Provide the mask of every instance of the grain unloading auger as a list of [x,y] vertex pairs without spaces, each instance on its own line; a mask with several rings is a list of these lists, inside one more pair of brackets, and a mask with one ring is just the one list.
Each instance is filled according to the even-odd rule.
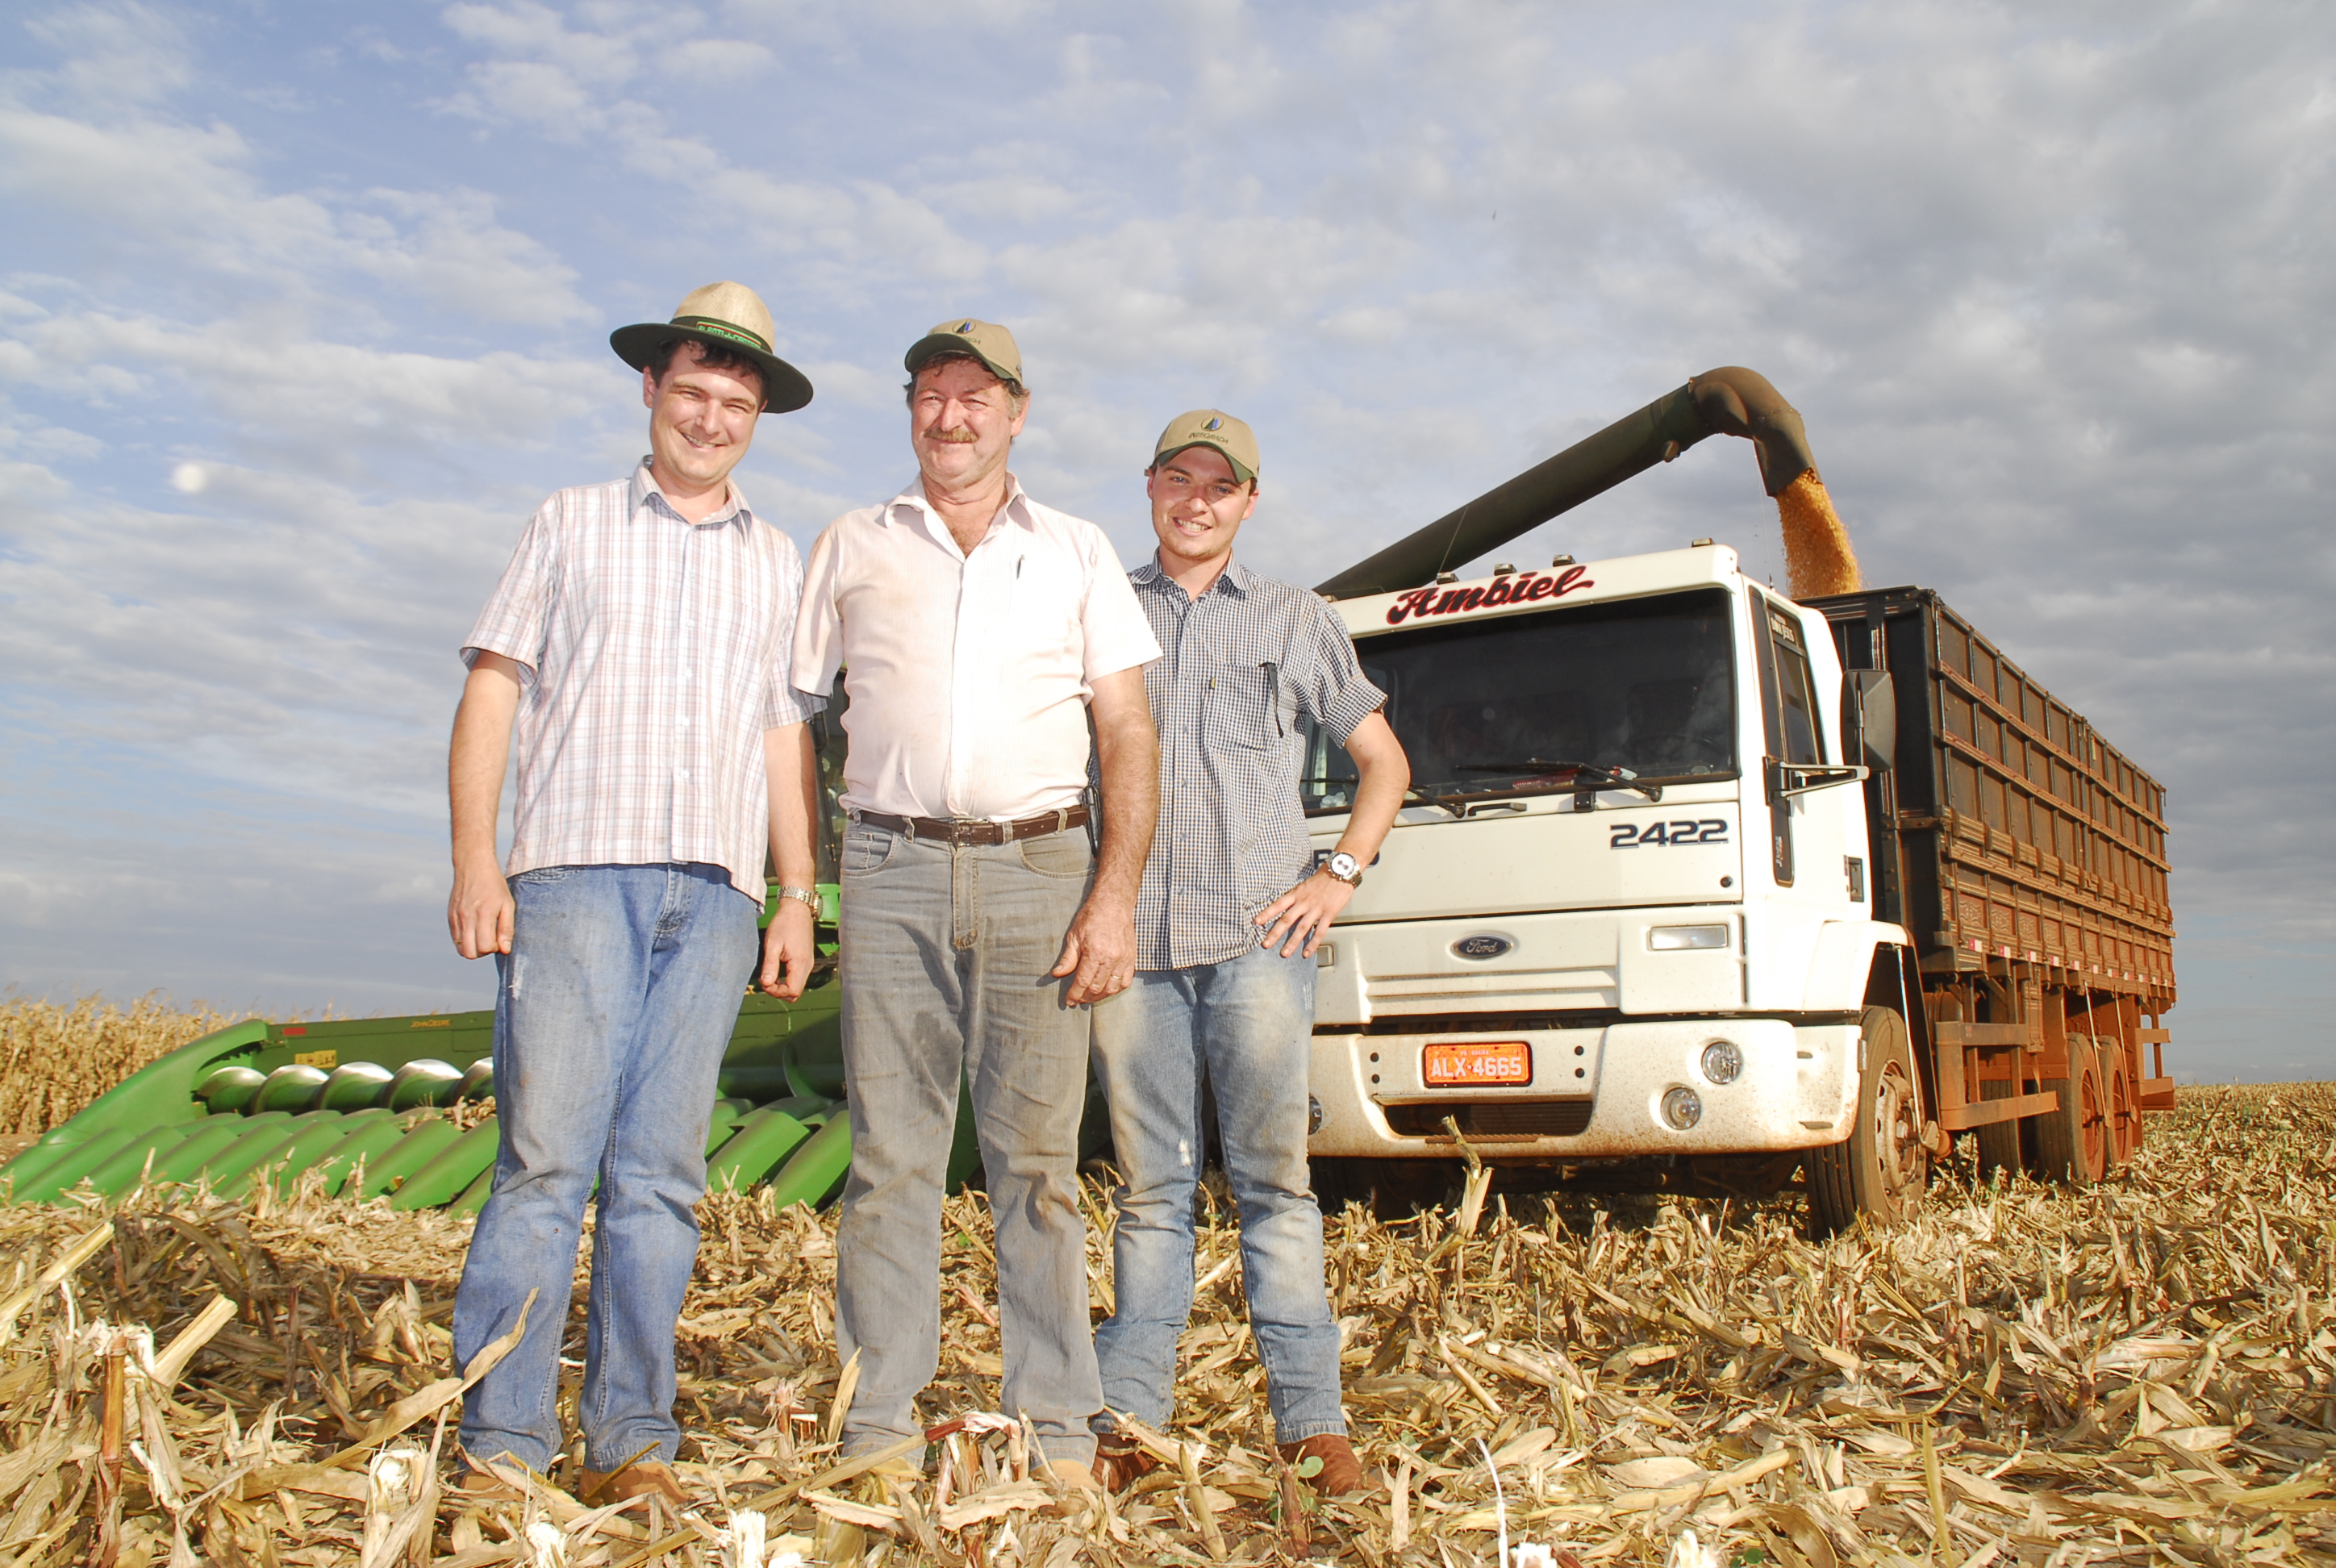
[[1711,434],[1727,433],[1752,441],[1764,487],[1778,506],[1793,592],[1801,598],[1853,591],[1862,586],[1855,560],[1815,465],[1800,415],[1765,377],[1744,367],[1722,366],[1693,377],[1685,385],[1582,440],[1319,585],[1323,594],[1342,599],[1422,586],[1450,567],[1464,565],[1660,463],[1667,463]]

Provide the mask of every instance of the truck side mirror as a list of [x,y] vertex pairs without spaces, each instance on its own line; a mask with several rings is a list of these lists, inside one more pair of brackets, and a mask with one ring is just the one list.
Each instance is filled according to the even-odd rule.
[[1887,671],[1866,669],[1844,670],[1842,698],[1842,732],[1844,761],[1879,772],[1890,770],[1894,760],[1896,722],[1893,679]]

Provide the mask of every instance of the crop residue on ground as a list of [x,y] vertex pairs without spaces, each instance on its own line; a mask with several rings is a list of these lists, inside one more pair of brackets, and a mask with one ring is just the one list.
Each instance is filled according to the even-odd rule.
[[[141,1193],[103,1209],[1,1208],[0,1546],[15,1568],[88,1559],[109,1526],[119,1563],[568,1564],[841,1563],[984,1564],[1317,1563],[1490,1564],[1505,1541],[1549,1546],[1552,1562],[1667,1563],[1688,1532],[1722,1564],[2336,1562],[2336,1088],[2185,1090],[2124,1177],[2085,1193],[1945,1174],[1919,1219],[1895,1231],[1812,1244],[1791,1197],[1751,1208],[1707,1201],[1516,1197],[1391,1223],[1349,1209],[1329,1222],[1329,1266],[1358,1446],[1389,1484],[1377,1495],[1313,1506],[1273,1460],[1260,1376],[1241,1310],[1237,1231],[1224,1211],[1203,1216],[1200,1291],[1162,1468],[1103,1510],[1060,1512],[1015,1430],[954,1434],[918,1484],[832,1473],[833,1217],[724,1195],[702,1206],[705,1244],[680,1334],[685,1475],[707,1499],[694,1518],[584,1508],[554,1484],[514,1505],[464,1509],[439,1492],[429,1466],[377,1456],[453,1444],[449,1304],[470,1222],[326,1201],[310,1190],[229,1206],[192,1193]],[[996,1408],[998,1353],[988,1222],[978,1193],[945,1208],[943,1373],[926,1403],[932,1421]],[[1095,1310],[1108,1302],[1108,1194],[1089,1187]]]

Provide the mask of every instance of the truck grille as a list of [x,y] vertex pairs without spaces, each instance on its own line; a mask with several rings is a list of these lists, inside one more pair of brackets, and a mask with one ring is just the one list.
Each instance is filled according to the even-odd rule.
[[1578,1135],[1586,1131],[1591,1120],[1594,1100],[1583,1098],[1550,1101],[1507,1099],[1475,1101],[1445,1101],[1390,1105],[1382,1107],[1391,1131],[1402,1136],[1450,1140],[1451,1134],[1443,1125],[1445,1118],[1455,1119],[1463,1136],[1475,1140]]
[[1612,1008],[1618,1005],[1618,975],[1613,968],[1575,969],[1495,969],[1483,971],[1372,975],[1366,980],[1366,993],[1374,1013],[1436,1013],[1460,1010],[1562,1010]]

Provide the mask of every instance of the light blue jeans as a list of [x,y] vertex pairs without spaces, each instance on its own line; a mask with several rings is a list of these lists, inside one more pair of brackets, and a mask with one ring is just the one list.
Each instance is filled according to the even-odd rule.
[[460,1433],[467,1453],[548,1471],[562,1443],[555,1400],[583,1209],[599,1181],[579,1417],[589,1469],[609,1470],[643,1456],[672,1461],[676,1447],[675,1327],[700,1241],[693,1206],[705,1192],[705,1147],[718,1074],[758,952],[757,906],[733,888],[722,867],[676,864],[581,866],[535,870],[511,879],[516,906],[511,954],[501,958],[493,1054],[500,1149],[491,1194],[477,1222],[456,1299],[453,1334],[458,1366],[510,1329],[531,1289],[538,1292],[522,1341],[467,1395]]
[[1260,948],[1221,963],[1136,973],[1131,989],[1095,1007],[1094,1058],[1106,1099],[1123,1184],[1115,1193],[1114,1313],[1095,1332],[1105,1405],[1155,1427],[1165,1427],[1172,1410],[1177,1346],[1192,1302],[1196,1187],[1204,1149],[1202,1082],[1212,1084],[1223,1164],[1238,1203],[1244,1286],[1280,1444],[1347,1430],[1340,1401],[1339,1336],[1326,1297],[1322,1223],[1308,1166],[1309,1079],[1316,959]]
[[1091,1335],[1085,1222],[1076,1195],[1077,1138],[1085,1096],[1089,1011],[1065,1004],[1067,983],[1048,975],[1089,884],[1093,856],[1076,830],[1001,845],[954,847],[854,823],[840,853],[842,1029],[854,1153],[837,1239],[839,1356],[861,1355],[859,1382],[842,1432],[846,1456],[878,1448],[920,1429],[913,1401],[939,1369],[940,1207],[962,1077],[968,1085],[991,1213],[998,1271],[1005,1412],[1029,1417],[1049,1460],[1085,1465],[1094,1454],[1090,1421],[1103,1407]]

